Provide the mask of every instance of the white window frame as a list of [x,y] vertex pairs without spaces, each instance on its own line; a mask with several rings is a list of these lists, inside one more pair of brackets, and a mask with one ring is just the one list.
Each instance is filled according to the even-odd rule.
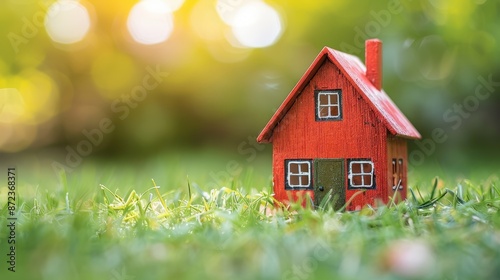
[[[292,189],[302,189],[309,188],[311,187],[312,177],[312,165],[310,160],[287,160],[286,163],[286,173],[287,178],[286,187]],[[303,184],[295,185],[291,185],[290,180],[291,176],[308,176],[308,178],[307,185],[301,185]],[[299,167],[298,173],[292,173],[291,170],[290,165],[293,164],[299,164]],[[301,164],[307,164],[307,170],[304,171],[300,169]],[[299,180],[300,183],[303,180]]]
[[[349,182],[349,187],[354,189],[361,188],[374,188],[375,184],[374,172],[375,170],[373,162],[370,160],[351,160],[349,163],[349,176],[348,174]],[[361,176],[362,185],[355,185],[352,179],[355,176]],[[361,164],[361,171],[358,173],[354,173],[352,169],[352,168],[354,164]],[[371,185],[366,185],[364,181],[364,176],[365,176],[367,175],[371,176]],[[371,167],[371,172],[367,173],[363,172],[365,164],[369,164]]]
[[[317,104],[316,110],[317,119],[320,120],[337,120],[341,119],[342,114],[341,111],[341,94],[339,90],[336,90],[332,91],[318,91],[317,96],[316,104]],[[328,100],[328,104],[321,104],[321,96],[327,96]],[[331,111],[332,110],[329,109],[333,107],[337,107],[338,111],[337,109],[338,114],[336,115],[330,115]],[[321,116],[320,112],[322,108],[327,108],[328,115],[326,116]],[[332,103],[332,96],[336,96],[337,98],[337,103]]]

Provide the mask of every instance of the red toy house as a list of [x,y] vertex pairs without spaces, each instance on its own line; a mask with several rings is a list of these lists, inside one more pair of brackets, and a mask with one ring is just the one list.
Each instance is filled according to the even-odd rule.
[[304,75],[284,101],[257,138],[258,143],[273,143],[273,178],[275,198],[285,203],[291,199],[295,200],[307,193],[317,206],[331,189],[337,210],[348,202],[347,210],[356,210],[367,204],[374,205],[375,199],[387,203],[394,194],[397,199],[405,199],[407,190],[407,139],[420,139],[419,133],[381,88],[382,76],[382,43],[379,39],[366,40],[366,67],[357,57],[325,47],[315,59]]

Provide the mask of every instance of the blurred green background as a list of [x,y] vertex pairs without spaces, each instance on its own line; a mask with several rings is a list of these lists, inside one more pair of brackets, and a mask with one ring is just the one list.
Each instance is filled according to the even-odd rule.
[[[444,168],[462,170],[494,165],[500,155],[500,0],[332,1],[328,0],[308,1],[208,0],[192,1],[170,0],[74,1],[2,0],[0,6],[0,154],[4,159],[43,151],[45,156],[63,159],[72,151],[82,156],[145,157],[162,152],[206,149],[221,150],[247,160],[261,150],[270,155],[270,148],[255,148],[252,142],[324,45],[364,58],[364,39],[379,37],[384,42],[384,89],[421,133],[425,141],[411,144],[410,155],[415,150],[413,166],[424,166],[428,163],[437,163]],[[445,139],[431,140],[436,129],[444,131]]]

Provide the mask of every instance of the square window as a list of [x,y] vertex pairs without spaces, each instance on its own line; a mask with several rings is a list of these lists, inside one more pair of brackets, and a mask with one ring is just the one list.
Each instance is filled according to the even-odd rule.
[[320,90],[322,91],[317,90],[315,93],[316,115],[316,121],[341,120],[342,118],[341,95],[341,90]]
[[312,188],[312,168],[311,160],[285,160],[285,189],[307,189]]
[[349,159],[349,172],[348,176],[349,180],[349,188],[354,189],[364,188],[367,189],[375,188],[374,169],[374,165],[372,161],[368,159]]

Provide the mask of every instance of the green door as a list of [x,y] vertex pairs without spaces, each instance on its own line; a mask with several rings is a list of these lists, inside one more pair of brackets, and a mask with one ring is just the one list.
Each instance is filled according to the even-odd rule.
[[326,196],[331,192],[330,203],[334,203],[334,209],[339,210],[345,203],[345,199],[344,160],[342,159],[314,159],[314,202],[315,206],[319,205],[325,196]]

